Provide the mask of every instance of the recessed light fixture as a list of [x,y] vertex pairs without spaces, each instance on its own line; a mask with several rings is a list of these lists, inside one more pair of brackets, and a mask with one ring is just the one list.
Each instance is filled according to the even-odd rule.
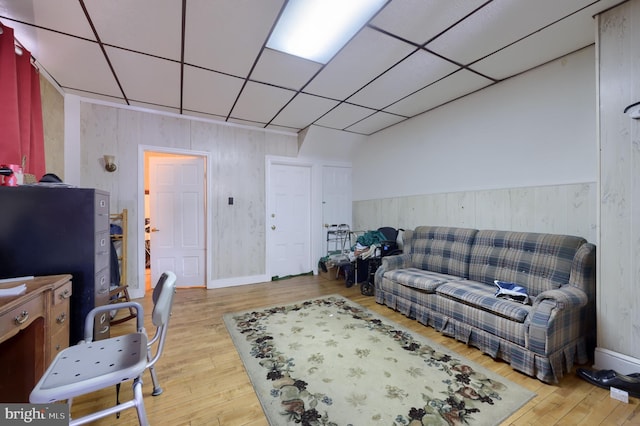
[[267,47],[306,59],[325,64],[386,4],[388,0],[289,0],[276,26],[267,43]]

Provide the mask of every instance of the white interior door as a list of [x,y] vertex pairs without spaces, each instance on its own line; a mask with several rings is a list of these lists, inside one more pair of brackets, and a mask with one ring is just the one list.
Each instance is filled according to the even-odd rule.
[[154,156],[149,159],[149,175],[151,242],[151,282],[153,286],[165,270],[172,270],[177,276],[176,285],[184,287],[205,286],[205,233],[204,159],[200,157],[182,156]]
[[326,239],[327,227],[331,225],[336,225],[345,224],[352,228],[352,169],[348,167],[325,166],[323,169],[323,198],[322,203],[323,207],[324,241],[324,246],[325,254],[331,247],[327,247]]
[[269,275],[281,277],[306,273],[312,270],[311,261],[311,168],[307,166],[272,164],[270,168],[266,229],[269,234],[267,252]]

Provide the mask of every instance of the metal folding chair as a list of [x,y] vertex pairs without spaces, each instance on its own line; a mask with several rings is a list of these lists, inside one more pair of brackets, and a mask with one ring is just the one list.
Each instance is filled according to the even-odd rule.
[[[113,304],[97,307],[90,311],[85,320],[85,340],[60,352],[31,392],[30,403],[49,403],[57,401],[67,400],[70,410],[72,398],[114,385],[119,389],[120,383],[132,381],[133,391],[133,399],[121,403],[117,397],[115,406],[104,409],[70,421],[70,425],[84,424],[130,408],[136,408],[140,425],[148,425],[142,391],[142,375],[145,369],[149,367],[154,387],[153,395],[159,395],[162,391],[158,384],[154,366],[162,353],[174,297],[176,276],[173,272],[164,272],[153,291],[154,310],[151,317],[156,329],[155,337],[149,341],[144,326],[144,315],[143,308],[138,302],[124,302],[116,308],[132,308],[136,310],[136,332],[93,342],[93,324],[96,315],[106,313],[115,308]],[[153,355],[153,344],[156,349]]]

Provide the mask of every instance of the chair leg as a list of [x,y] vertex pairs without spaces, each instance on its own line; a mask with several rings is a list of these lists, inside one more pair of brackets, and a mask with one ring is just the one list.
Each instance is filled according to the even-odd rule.
[[143,397],[142,386],[142,382],[139,377],[134,380],[133,387],[133,391],[136,409],[140,426],[148,426],[149,424],[146,414]]
[[163,390],[159,385],[156,372],[155,370],[155,366],[151,366],[149,369],[152,380],[153,387],[152,396],[157,396],[161,394],[162,394]]

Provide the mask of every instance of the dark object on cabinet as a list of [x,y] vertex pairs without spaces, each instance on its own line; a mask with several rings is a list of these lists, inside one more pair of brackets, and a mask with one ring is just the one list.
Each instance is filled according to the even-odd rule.
[[[35,186],[19,186],[15,187],[0,187],[0,203],[2,210],[0,217],[0,278],[65,274],[71,274],[73,290],[70,302],[70,344],[75,344],[84,338],[84,319],[91,308],[109,303],[110,263],[109,207],[109,193],[95,189]],[[96,319],[93,332],[96,339],[109,337],[109,315]]]

